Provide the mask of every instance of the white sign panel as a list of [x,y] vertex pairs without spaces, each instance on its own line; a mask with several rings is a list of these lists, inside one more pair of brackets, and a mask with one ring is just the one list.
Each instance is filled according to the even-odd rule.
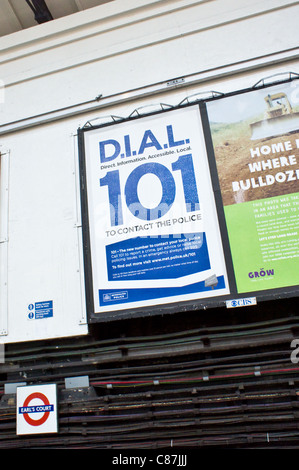
[[[77,164],[74,149],[75,137],[70,135],[77,125],[77,120],[65,122],[61,121],[44,126],[37,126],[26,133],[18,132],[4,136],[1,140],[0,205],[0,343],[3,344],[86,335],[88,331],[86,315],[85,294],[82,284],[82,263],[81,228],[78,223]],[[22,191],[24,181],[26,181],[26,191]],[[3,148],[9,149],[4,152]]]
[[47,384],[45,385],[28,386],[18,387],[17,390],[17,408],[16,412],[17,416],[17,435],[30,434],[58,433],[57,406],[57,395],[56,384]]
[[186,107],[84,132],[85,166],[94,308],[95,313],[119,310],[219,296],[229,293],[226,270],[202,127],[200,112],[198,106]]

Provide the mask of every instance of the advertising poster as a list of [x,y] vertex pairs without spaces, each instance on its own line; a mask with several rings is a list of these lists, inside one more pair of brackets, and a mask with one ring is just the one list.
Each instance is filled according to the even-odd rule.
[[92,277],[94,312],[97,313],[213,297],[229,294],[229,290],[223,252],[207,158],[200,114],[198,105],[186,108],[173,110],[84,131],[84,161],[90,247],[90,260]]
[[299,284],[299,102],[299,87],[298,80],[291,82],[246,92],[207,103],[207,108],[224,210],[238,292],[241,293],[294,286]]

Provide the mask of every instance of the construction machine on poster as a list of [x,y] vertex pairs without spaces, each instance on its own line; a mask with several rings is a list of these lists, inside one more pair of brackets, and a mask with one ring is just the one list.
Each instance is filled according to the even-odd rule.
[[299,112],[294,111],[286,94],[282,92],[270,95],[269,93],[265,98],[267,108],[264,114],[264,119],[254,122],[250,124],[251,130],[251,140],[265,139],[285,134],[299,130]]

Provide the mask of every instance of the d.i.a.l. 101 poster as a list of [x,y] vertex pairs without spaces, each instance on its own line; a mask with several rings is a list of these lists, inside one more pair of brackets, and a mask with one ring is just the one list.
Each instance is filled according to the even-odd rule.
[[208,298],[228,294],[229,290],[223,251],[210,176],[200,113],[198,106],[190,106],[84,131],[84,157],[90,250],[94,312],[97,313]]

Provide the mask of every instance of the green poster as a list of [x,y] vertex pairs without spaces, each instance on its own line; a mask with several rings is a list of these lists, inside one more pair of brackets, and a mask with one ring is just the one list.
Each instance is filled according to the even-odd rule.
[[224,210],[238,293],[243,293],[299,285],[299,83],[296,81],[261,89],[211,102],[207,104],[208,114]]

